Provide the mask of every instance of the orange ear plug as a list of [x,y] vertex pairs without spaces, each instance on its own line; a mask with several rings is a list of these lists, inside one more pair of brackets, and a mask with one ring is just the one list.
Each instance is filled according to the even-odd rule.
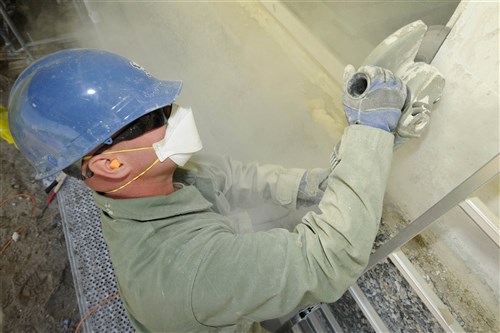
[[110,162],[109,167],[112,169],[116,169],[120,167],[121,165],[121,163],[116,159],[115,159]]

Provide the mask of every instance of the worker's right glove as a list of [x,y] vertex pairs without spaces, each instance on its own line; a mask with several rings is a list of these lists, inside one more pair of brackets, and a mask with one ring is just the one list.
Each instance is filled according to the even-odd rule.
[[[392,133],[396,128],[404,106],[407,94],[406,85],[390,71],[376,66],[363,66],[356,73],[353,66],[349,65],[344,70],[344,93],[343,98],[344,110],[349,124],[356,124],[369,126],[381,129]],[[326,188],[328,176],[340,161],[340,141],[335,147],[330,157],[330,169],[310,169],[305,172],[300,183],[297,199],[297,207],[316,205],[320,202]]]
[[396,128],[404,106],[407,94],[406,85],[389,70],[376,66],[363,66],[357,72],[352,65],[347,65],[344,71],[344,82],[343,101],[344,109],[349,125],[355,124],[364,125],[381,129],[392,133]]

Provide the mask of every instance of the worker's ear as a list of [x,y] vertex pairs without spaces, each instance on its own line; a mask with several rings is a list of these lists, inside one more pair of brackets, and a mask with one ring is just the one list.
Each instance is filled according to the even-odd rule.
[[88,162],[87,167],[91,169],[94,174],[99,176],[103,178],[112,179],[119,179],[127,177],[130,171],[130,166],[116,157],[109,157],[111,155],[101,154],[92,157]]

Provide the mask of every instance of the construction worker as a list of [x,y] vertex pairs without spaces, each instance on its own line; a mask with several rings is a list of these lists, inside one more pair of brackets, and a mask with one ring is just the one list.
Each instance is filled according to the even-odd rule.
[[[63,171],[84,181],[94,192],[95,203],[101,210],[102,230],[111,255],[121,298],[134,328],[140,332],[259,332],[264,330],[258,322],[288,314],[295,309],[319,302],[334,302],[354,283],[366,266],[381,216],[383,198],[391,162],[395,130],[405,101],[406,86],[389,71],[379,67],[365,66],[356,71],[348,65],[344,79],[344,108],[349,124],[331,159],[331,169],[287,169],[279,166],[239,163],[228,158],[194,155],[202,146],[191,109],[173,104],[181,88],[181,82],[158,80],[132,61],[112,53],[91,49],[72,49],[54,53],[30,65],[20,76],[12,88],[9,105],[9,123],[12,134],[20,150],[37,171],[37,178],[49,177]],[[291,232],[285,229],[240,233],[239,226],[230,219],[234,207],[253,207],[263,203],[271,203],[291,209],[301,206],[319,204],[315,210],[307,213]]]

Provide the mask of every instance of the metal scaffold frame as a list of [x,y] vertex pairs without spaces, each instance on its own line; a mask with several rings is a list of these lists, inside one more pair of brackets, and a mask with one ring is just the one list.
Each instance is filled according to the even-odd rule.
[[[11,42],[8,35],[8,31],[4,31],[0,29],[0,35],[4,41],[4,44],[8,51],[13,54],[25,53],[29,62],[35,61],[36,57],[31,50],[31,48],[48,44],[73,41],[76,38],[71,34],[61,34],[56,37],[52,37],[39,40],[26,42],[24,37],[8,14],[4,0],[0,1],[0,14],[8,28],[12,32],[20,47],[21,48],[16,50]],[[86,20],[88,16],[86,12],[86,8],[82,1],[83,0],[73,0],[73,5],[78,16],[83,23]]]

